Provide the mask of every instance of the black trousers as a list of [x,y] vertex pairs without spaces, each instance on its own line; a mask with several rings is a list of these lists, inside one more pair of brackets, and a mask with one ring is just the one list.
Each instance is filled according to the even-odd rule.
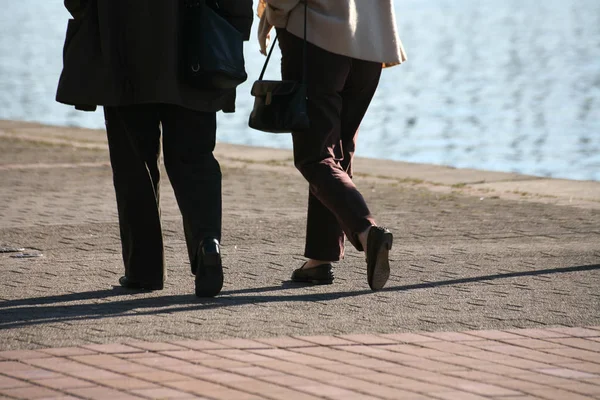
[[221,172],[219,164],[213,154],[216,141],[216,113],[199,112],[168,104],[146,104],[123,107],[104,107],[112,170],[117,202],[122,250],[126,276],[135,282],[148,283],[162,282],[166,277],[166,273],[159,203],[160,182],[159,159],[161,148],[161,132],[165,167],[182,215],[186,242],[190,260],[193,270],[198,243],[206,236],[221,239],[222,200],[221,195]]
[[[308,43],[307,55],[308,112],[311,123],[309,131],[292,133],[295,165],[309,183],[309,191],[305,256],[316,260],[337,261],[344,256],[344,234],[359,252],[363,250],[357,235],[375,223],[364,199],[352,180],[352,164],[359,127],[377,88],[382,70],[382,64],[335,54]],[[277,29],[282,56],[282,79],[301,80],[303,65],[302,51],[303,40],[282,29]]]

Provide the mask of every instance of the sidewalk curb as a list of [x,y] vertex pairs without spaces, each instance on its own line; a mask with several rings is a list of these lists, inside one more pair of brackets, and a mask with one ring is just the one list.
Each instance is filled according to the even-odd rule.
[[[480,197],[481,201],[487,198],[500,198],[509,200],[526,201],[565,206],[572,206],[593,209],[600,209],[600,182],[546,178],[513,173],[497,172],[386,160],[357,157],[355,161],[355,176],[362,179],[387,181],[392,184],[430,190],[442,194],[461,194]],[[106,136],[103,130],[54,126],[18,121],[0,120],[0,138],[16,139],[58,145],[66,145],[78,148],[107,150]],[[218,143],[215,153],[226,167],[265,170],[275,170],[281,173],[297,173],[293,165],[293,156],[291,150]],[[0,170],[18,167],[16,166],[0,166]]]

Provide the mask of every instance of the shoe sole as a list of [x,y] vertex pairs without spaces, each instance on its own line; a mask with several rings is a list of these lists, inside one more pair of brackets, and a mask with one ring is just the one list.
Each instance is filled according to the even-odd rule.
[[149,284],[133,282],[130,282],[126,284],[122,283],[121,279],[120,278],[119,283],[123,288],[134,290],[153,291],[159,290],[163,290],[164,286],[164,284]]
[[381,240],[379,250],[378,248],[375,264],[373,268],[370,284],[371,289],[374,291],[380,290],[384,287],[388,280],[390,275],[389,252],[392,249],[393,237],[390,232],[385,232]]

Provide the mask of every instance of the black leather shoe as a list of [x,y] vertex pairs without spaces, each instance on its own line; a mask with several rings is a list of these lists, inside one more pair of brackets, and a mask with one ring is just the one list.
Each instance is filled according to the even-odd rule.
[[369,231],[367,239],[367,272],[368,284],[373,291],[382,289],[385,285],[390,275],[389,256],[389,251],[392,247],[393,237],[390,231],[383,227],[373,226]]
[[304,269],[305,263],[302,267],[294,271],[291,277],[291,281],[296,282],[318,284],[332,284],[334,277],[332,270],[332,264],[328,263],[326,264],[322,264],[313,268]]
[[128,277],[122,276],[119,280],[119,284],[123,287],[131,289],[148,290],[162,290],[164,285],[163,283],[147,283],[131,281]]
[[217,239],[213,238],[206,238],[199,244],[196,260],[197,264],[195,278],[195,294],[199,297],[214,297],[219,294],[222,288],[224,278],[220,250],[220,245]]

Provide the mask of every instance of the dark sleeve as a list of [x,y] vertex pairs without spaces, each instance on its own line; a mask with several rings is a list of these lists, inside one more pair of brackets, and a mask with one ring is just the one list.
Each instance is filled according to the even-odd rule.
[[64,4],[67,9],[75,19],[78,19],[82,17],[89,2],[89,0],[64,0]]
[[253,0],[218,0],[218,3],[223,15],[235,28],[241,32],[245,40],[249,40],[252,25],[254,16],[253,9]]

